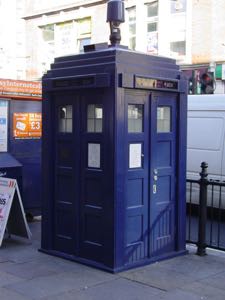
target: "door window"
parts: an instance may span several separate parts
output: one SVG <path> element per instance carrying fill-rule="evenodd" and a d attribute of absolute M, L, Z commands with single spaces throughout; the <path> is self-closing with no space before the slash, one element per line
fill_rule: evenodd
<path fill-rule="evenodd" d="M 64 133 L 71 133 L 72 131 L 72 105 L 67 105 L 63 106 L 60 106 L 59 109 L 59 132 Z"/>
<path fill-rule="evenodd" d="M 102 126 L 103 114 L 103 110 L 102 106 L 103 105 L 89 104 L 87 108 L 87 132 L 102 132 Z"/>
<path fill-rule="evenodd" d="M 158 107 L 157 108 L 157 133 L 164 133 L 171 132 L 171 108 L 168 106 L 160 106 Z"/>
<path fill-rule="evenodd" d="M 128 107 L 128 132 L 131 133 L 138 133 L 143 132 L 143 105 L 141 104 L 129 104 Z"/>

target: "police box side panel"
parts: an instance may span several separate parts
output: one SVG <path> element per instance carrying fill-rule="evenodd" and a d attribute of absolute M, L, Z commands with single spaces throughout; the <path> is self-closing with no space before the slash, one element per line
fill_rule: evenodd
<path fill-rule="evenodd" d="M 224 145 L 225 123 L 225 111 L 194 110 L 189 109 L 188 114 L 188 125 L 187 148 L 187 178 L 199 178 L 200 166 L 203 161 L 207 162 L 209 166 L 208 168 L 209 178 L 214 179 L 220 180 L 222 175 L 225 175 L 225 168 L 222 168 L 222 161 L 224 161 Z"/>

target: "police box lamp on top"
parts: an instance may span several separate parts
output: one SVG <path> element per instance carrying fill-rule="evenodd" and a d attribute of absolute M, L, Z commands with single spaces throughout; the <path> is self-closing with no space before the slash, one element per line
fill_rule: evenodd
<path fill-rule="evenodd" d="M 109 0 L 107 6 L 107 22 L 109 22 L 110 28 L 110 37 L 109 37 L 111 44 L 110 46 L 118 46 L 120 43 L 121 39 L 120 24 L 124 22 L 125 22 L 125 9 L 123 0 Z M 100 44 L 96 44 L 86 45 L 84 47 L 84 52 L 87 52 L 99 50 L 103 49 L 108 48 L 108 44 L 106 43 L 98 43 Z"/>
<path fill-rule="evenodd" d="M 124 10 L 125 10 L 124 6 L 124 2 L 121 0 L 110 0 L 108 1 L 107 12 L 107 22 L 109 22 L 110 26 L 110 41 L 112 46 L 117 46 L 115 45 L 120 44 L 121 38 L 120 27 L 119 29 L 120 24 L 124 22 L 125 20 L 124 14 L 125 16 Z"/>

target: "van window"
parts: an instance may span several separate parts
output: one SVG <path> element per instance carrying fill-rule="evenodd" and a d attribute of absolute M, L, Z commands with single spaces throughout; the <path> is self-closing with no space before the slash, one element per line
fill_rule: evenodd
<path fill-rule="evenodd" d="M 190 149 L 209 150 L 216 151 L 220 150 L 223 139 L 222 133 L 223 133 L 224 120 L 223 118 L 193 117 L 189 117 L 188 120 L 188 148 Z"/>

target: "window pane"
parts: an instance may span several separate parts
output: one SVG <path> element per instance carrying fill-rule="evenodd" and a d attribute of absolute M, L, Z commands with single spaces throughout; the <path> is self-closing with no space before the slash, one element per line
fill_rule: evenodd
<path fill-rule="evenodd" d="M 157 31 L 157 22 L 153 22 L 155 23 L 148 23 L 147 26 L 147 30 L 148 32 L 152 32 Z"/>
<path fill-rule="evenodd" d="M 88 105 L 87 111 L 88 115 L 88 119 L 94 119 L 95 114 L 94 113 L 95 109 L 95 105 Z"/>
<path fill-rule="evenodd" d="M 98 119 L 102 119 L 102 107 L 95 106 L 95 118 Z"/>
<path fill-rule="evenodd" d="M 136 9 L 134 6 L 133 8 L 129 8 L 127 9 L 128 13 L 129 22 L 135 22 L 136 20 Z"/>
<path fill-rule="evenodd" d="M 147 4 L 147 17 L 151 17 L 158 16 L 158 1 L 155 1 L 155 2 Z"/>
<path fill-rule="evenodd" d="M 136 24 L 130 24 L 129 27 L 129 32 L 131 35 L 135 35 L 136 33 Z"/>
<path fill-rule="evenodd" d="M 135 105 L 128 105 L 128 132 L 137 132 L 135 133 L 139 132 L 143 132 L 143 105 L 141 104 L 137 104 Z"/>
<path fill-rule="evenodd" d="M 78 21 L 78 25 L 79 35 L 81 35 L 90 34 L 91 32 L 91 18 L 84 18 L 86 19 L 82 19 Z"/>
<path fill-rule="evenodd" d="M 72 117 L 72 106 L 66 106 L 66 117 L 67 119 L 71 119 Z"/>
<path fill-rule="evenodd" d="M 158 107 L 157 110 L 157 132 L 159 133 L 166 132 L 170 132 L 171 130 L 171 109 L 172 108 L 164 106 L 166 107 Z"/>
<path fill-rule="evenodd" d="M 177 41 L 175 42 L 171 42 L 170 44 L 170 48 L 171 52 L 177 53 L 177 55 L 185 55 L 186 53 L 186 42 L 184 41 Z"/>
<path fill-rule="evenodd" d="M 90 45 L 91 43 L 91 38 L 86 38 L 78 40 L 78 45 L 79 51 L 80 53 L 84 52 L 84 48 L 83 47 L 87 45 Z"/>
<path fill-rule="evenodd" d="M 72 132 L 72 119 L 67 119 L 66 122 L 66 132 Z"/>
<path fill-rule="evenodd" d="M 42 27 L 42 32 L 43 40 L 46 41 L 53 41 L 54 39 L 54 25 L 49 25 Z"/>
<path fill-rule="evenodd" d="M 136 39 L 137 38 L 133 37 L 129 39 L 129 48 L 133 50 L 135 50 L 136 46 Z"/>
<path fill-rule="evenodd" d="M 100 120 L 96 119 L 95 126 L 95 132 L 102 132 L 102 120 Z"/>
<path fill-rule="evenodd" d="M 102 132 L 102 126 L 103 114 L 103 110 L 102 105 L 89 104 L 87 108 L 87 132 Z"/>
<path fill-rule="evenodd" d="M 176 13 L 185 12 L 186 10 L 186 0 L 175 0 L 177 1 L 172 0 L 170 1 L 171 13 Z"/>
<path fill-rule="evenodd" d="M 95 127 L 94 126 L 94 119 L 88 119 L 87 122 L 87 131 L 90 132 L 94 132 Z"/>
<path fill-rule="evenodd" d="M 65 132 L 66 130 L 66 120 L 64 119 L 60 119 L 59 122 L 59 132 Z"/>
<path fill-rule="evenodd" d="M 59 107 L 59 122 L 58 124 L 59 128 L 59 132 L 66 133 L 72 132 L 72 105 L 65 105 L 67 106 L 63 106 Z"/>

